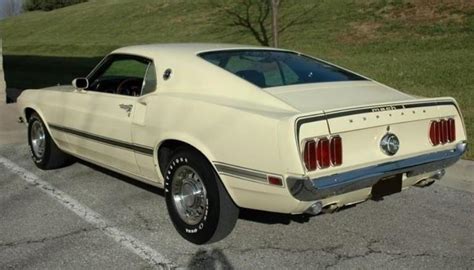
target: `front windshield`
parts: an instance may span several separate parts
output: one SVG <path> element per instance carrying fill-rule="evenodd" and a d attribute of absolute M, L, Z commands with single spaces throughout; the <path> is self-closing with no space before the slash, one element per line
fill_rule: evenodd
<path fill-rule="evenodd" d="M 328 82 L 347 81 L 357 81 L 366 79 L 357 75 L 339 68 L 306 56 L 292 52 L 265 50 L 228 50 L 203 53 L 199 55 L 204 59 L 262 88 L 300 84 Z"/>

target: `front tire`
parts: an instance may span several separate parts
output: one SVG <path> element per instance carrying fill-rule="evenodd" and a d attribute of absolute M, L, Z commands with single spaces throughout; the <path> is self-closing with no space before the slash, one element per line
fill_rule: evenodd
<path fill-rule="evenodd" d="M 187 240 L 195 244 L 208 244 L 219 241 L 227 236 L 233 229 L 239 216 L 239 210 L 230 197 L 215 171 L 206 159 L 199 153 L 191 149 L 186 148 L 177 151 L 171 159 L 164 173 L 165 181 L 165 194 L 168 211 L 173 224 L 180 235 Z"/>
<path fill-rule="evenodd" d="M 45 170 L 60 168 L 65 166 L 71 164 L 73 160 L 71 156 L 61 151 L 52 139 L 44 123 L 41 119 L 37 113 L 33 113 L 30 117 L 28 121 L 28 141 L 30 148 L 31 156 L 33 161 L 38 168 Z"/>

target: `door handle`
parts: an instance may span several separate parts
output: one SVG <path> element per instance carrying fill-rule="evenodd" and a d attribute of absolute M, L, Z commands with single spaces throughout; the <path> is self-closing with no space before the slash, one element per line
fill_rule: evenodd
<path fill-rule="evenodd" d="M 121 104 L 119 105 L 120 109 L 122 109 L 124 110 L 128 113 L 130 113 L 133 107 L 133 105 L 131 104 Z"/>

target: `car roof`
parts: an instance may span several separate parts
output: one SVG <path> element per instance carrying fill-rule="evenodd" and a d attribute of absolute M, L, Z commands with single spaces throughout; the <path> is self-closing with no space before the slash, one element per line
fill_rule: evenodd
<path fill-rule="evenodd" d="M 165 53 L 169 55 L 177 54 L 181 56 L 194 56 L 199 53 L 208 51 L 212 51 L 240 49 L 252 49 L 273 50 L 288 51 L 274 48 L 250 45 L 231 44 L 219 43 L 164 43 L 162 44 L 155 44 L 137 45 L 120 48 L 111 53 L 117 53 L 138 55 L 152 57 L 156 55 Z"/>

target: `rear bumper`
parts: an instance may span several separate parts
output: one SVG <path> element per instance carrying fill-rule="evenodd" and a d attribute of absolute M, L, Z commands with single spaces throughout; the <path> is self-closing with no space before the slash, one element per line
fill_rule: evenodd
<path fill-rule="evenodd" d="M 289 177 L 287 180 L 288 187 L 293 197 L 301 201 L 314 201 L 372 186 L 382 178 L 397 174 L 404 173 L 410 177 L 445 168 L 452 165 L 460 159 L 467 149 L 467 142 L 462 142 L 457 144 L 455 149 L 448 150 L 416 156 L 409 158 L 385 163 L 341 173 L 313 179 Z"/>

